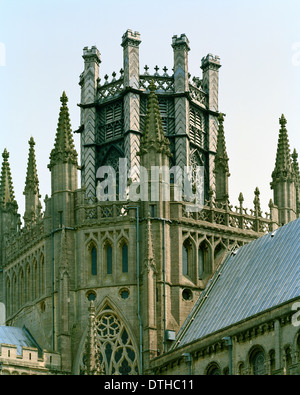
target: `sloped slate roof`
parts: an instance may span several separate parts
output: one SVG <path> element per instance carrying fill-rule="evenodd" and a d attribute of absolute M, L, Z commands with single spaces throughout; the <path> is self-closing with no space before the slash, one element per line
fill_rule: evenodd
<path fill-rule="evenodd" d="M 0 326 L 0 345 L 3 344 L 13 345 L 17 346 L 17 354 L 20 355 L 22 354 L 22 347 L 30 347 L 37 348 L 39 352 L 42 352 L 40 348 L 33 338 L 29 332 L 25 327 L 23 328 L 4 326 Z"/>
<path fill-rule="evenodd" d="M 250 317 L 300 296 L 300 218 L 240 248 L 236 253 L 226 258 L 206 288 L 202 293 L 177 336 L 174 348 L 184 345 L 239 322 Z"/>

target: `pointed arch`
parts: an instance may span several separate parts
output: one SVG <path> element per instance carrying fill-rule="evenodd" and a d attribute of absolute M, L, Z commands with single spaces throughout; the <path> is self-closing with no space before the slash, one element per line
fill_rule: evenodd
<path fill-rule="evenodd" d="M 116 307 L 108 297 L 102 303 L 95 316 L 95 323 L 97 330 L 97 346 L 99 353 L 99 357 L 102 370 L 104 375 L 138 375 L 140 370 L 139 361 L 138 348 L 130 325 L 120 311 Z M 85 345 L 87 338 L 87 329 L 81 341 L 79 353 L 77 357 L 76 370 L 75 374 L 79 374 L 84 372 L 86 358 Z"/>
<path fill-rule="evenodd" d="M 118 244 L 118 257 L 117 262 L 118 260 L 118 267 L 120 262 L 120 267 L 117 268 L 122 272 L 120 273 L 128 273 L 129 269 L 129 244 L 127 239 L 123 236 L 122 236 L 119 241 Z"/>
<path fill-rule="evenodd" d="M 7 275 L 6 278 L 6 287 L 5 289 L 6 293 L 5 297 L 6 296 L 5 300 L 6 304 L 7 315 L 9 316 L 12 312 L 12 308 L 11 301 L 12 300 L 11 295 L 11 283 L 10 276 Z"/>
<path fill-rule="evenodd" d="M 198 275 L 199 279 L 203 279 L 212 273 L 212 247 L 208 240 L 205 238 L 200 241 L 198 248 Z"/>
<path fill-rule="evenodd" d="M 97 276 L 99 272 L 98 263 L 98 256 L 99 258 L 97 241 L 93 238 L 92 238 L 87 241 L 86 246 L 86 272 L 88 276 Z"/>
<path fill-rule="evenodd" d="M 228 250 L 227 246 L 224 244 L 222 240 L 221 240 L 215 245 L 214 252 L 214 269 L 217 269 L 222 262 Z"/>
<path fill-rule="evenodd" d="M 182 267 L 182 275 L 194 280 L 195 274 L 195 267 L 196 269 L 195 260 L 195 242 L 193 238 L 190 235 L 186 238 L 185 238 L 182 244 L 182 261 L 181 259 Z"/>
<path fill-rule="evenodd" d="M 40 282 L 40 295 L 43 295 L 45 291 L 45 268 L 44 255 L 41 251 L 39 258 L 39 264 Z"/>
<path fill-rule="evenodd" d="M 104 245 L 103 251 L 104 255 L 104 270 L 105 274 L 110 275 L 114 274 L 113 273 L 113 244 L 109 239 L 105 239 L 103 246 Z"/>
<path fill-rule="evenodd" d="M 25 297 L 24 299 L 25 293 L 25 280 L 23 268 L 21 266 L 19 273 L 19 282 L 20 294 L 19 292 L 20 299 L 19 304 L 20 302 L 20 307 L 24 307 L 23 306 L 25 302 Z"/>

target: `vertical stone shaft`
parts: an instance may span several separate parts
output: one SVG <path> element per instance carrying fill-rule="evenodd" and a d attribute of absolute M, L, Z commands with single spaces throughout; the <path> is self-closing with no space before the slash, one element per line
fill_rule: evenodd
<path fill-rule="evenodd" d="M 190 49 L 189 45 L 189 41 L 185 34 L 183 34 L 179 37 L 175 35 L 172 39 L 172 44 L 174 56 L 174 89 L 177 96 L 175 99 L 175 132 L 176 136 L 175 145 L 175 157 L 176 165 L 181 167 L 182 169 L 189 164 L 189 142 L 188 138 L 189 132 L 189 102 L 185 94 L 189 89 L 188 66 L 188 53 Z"/>
<path fill-rule="evenodd" d="M 139 90 L 139 54 L 140 34 L 137 32 L 132 32 L 131 30 L 127 30 L 122 39 L 124 70 L 124 89 L 128 88 L 128 92 L 124 97 L 124 146 L 125 156 L 128 160 L 128 166 L 131 167 L 139 165 L 139 157 L 136 155 L 139 150 L 140 142 L 140 98 L 139 94 L 133 92 L 132 90 Z"/>
<path fill-rule="evenodd" d="M 92 198 L 96 196 L 96 186 L 95 175 L 97 170 L 96 165 L 96 109 L 95 104 L 97 92 L 97 87 L 99 75 L 99 66 L 101 62 L 100 58 L 100 54 L 97 48 L 94 45 L 90 50 L 87 46 L 83 49 L 84 69 L 80 79 L 81 93 L 81 124 L 84 128 L 81 134 L 81 157 L 82 167 L 81 180 L 82 188 L 86 188 L 86 196 Z"/>
<path fill-rule="evenodd" d="M 220 57 L 209 54 L 202 59 L 202 63 L 201 68 L 203 72 L 203 88 L 207 94 L 207 108 L 212 112 L 218 112 L 219 108 L 218 103 L 219 79 Z M 209 132 L 208 149 L 211 154 L 209 156 L 209 174 L 210 186 L 214 192 L 216 187 L 215 184 L 214 161 L 214 156 L 213 152 L 216 152 L 217 145 L 218 125 L 218 116 L 211 113 L 208 116 L 208 126 Z"/>

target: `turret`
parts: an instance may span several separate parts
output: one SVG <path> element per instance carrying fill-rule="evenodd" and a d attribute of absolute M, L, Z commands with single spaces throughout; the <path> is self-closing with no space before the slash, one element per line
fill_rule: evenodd
<path fill-rule="evenodd" d="M 81 125 L 80 129 L 81 135 L 81 185 L 86 191 L 86 196 L 91 197 L 95 197 L 96 193 L 96 186 L 95 175 L 97 170 L 96 157 L 96 103 L 97 87 L 99 80 L 99 66 L 101 62 L 100 57 L 100 53 L 96 47 L 92 46 L 91 48 L 85 47 L 83 50 L 84 70 L 80 77 L 81 95 Z"/>
<path fill-rule="evenodd" d="M 25 225 L 29 225 L 30 223 L 34 223 L 40 215 L 41 211 L 40 195 L 39 190 L 39 182 L 37 173 L 35 152 L 34 148 L 35 144 L 33 137 L 29 141 L 29 151 L 26 180 L 24 192 L 25 198 L 25 212 L 24 217 Z"/>
<path fill-rule="evenodd" d="M 280 126 L 279 137 L 277 149 L 275 168 L 272 174 L 272 178 L 271 187 L 274 192 L 274 204 L 278 207 L 279 225 L 283 225 L 297 218 L 296 189 L 296 176 L 291 156 L 288 135 L 286 127 L 287 122 L 283 114 L 279 120 Z"/>
<path fill-rule="evenodd" d="M 209 127 L 208 146 L 208 150 L 211 152 L 216 152 L 216 146 L 218 131 L 218 116 L 217 112 L 219 111 L 219 70 L 221 66 L 220 62 L 220 58 L 211 54 L 206 55 L 208 56 L 202 58 L 202 62 L 201 67 L 203 74 L 202 88 L 206 92 L 207 96 L 207 101 L 206 105 L 210 112 L 207 119 Z M 209 154 L 209 183 L 214 191 L 216 187 L 216 183 L 214 169 L 214 156 Z"/>
<path fill-rule="evenodd" d="M 124 148 L 125 156 L 128 160 L 128 166 L 132 168 L 135 166 L 139 165 L 139 158 L 136 154 L 139 149 L 140 141 L 140 96 L 137 91 L 140 89 L 139 82 L 140 78 L 139 73 L 139 46 L 141 42 L 139 33 L 128 29 L 122 37 L 123 57 L 124 79 L 124 88 L 128 90 L 124 98 Z"/>
<path fill-rule="evenodd" d="M 181 34 L 180 38 L 176 35 L 172 37 L 172 44 L 174 59 L 174 89 L 176 96 L 174 99 L 175 107 L 175 132 L 176 136 L 175 143 L 175 148 L 176 156 L 175 161 L 177 166 L 180 166 L 183 170 L 185 166 L 189 165 L 190 152 L 189 145 L 189 101 L 186 94 L 189 90 L 188 58 L 188 54 L 190 50 L 189 41 L 185 34 Z"/>

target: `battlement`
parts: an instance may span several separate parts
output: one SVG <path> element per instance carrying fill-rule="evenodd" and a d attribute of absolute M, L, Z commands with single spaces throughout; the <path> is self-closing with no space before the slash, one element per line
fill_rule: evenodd
<path fill-rule="evenodd" d="M 121 44 L 123 47 L 127 45 L 129 43 L 132 45 L 138 45 L 141 43 L 140 34 L 140 33 L 136 31 L 134 32 L 130 29 L 128 29 L 124 34 L 122 37 L 122 44 Z"/>
<path fill-rule="evenodd" d="M 211 55 L 213 54 L 208 54 L 207 56 L 202 58 L 201 63 L 201 67 L 202 69 L 206 69 L 208 66 L 212 64 L 216 66 L 221 67 L 220 61 L 220 57 L 216 55 L 217 56 Z"/>
<path fill-rule="evenodd" d="M 61 367 L 61 358 L 59 354 L 50 352 L 44 351 L 42 357 L 40 356 L 37 348 L 29 347 L 22 347 L 21 354 L 18 354 L 16 345 L 5 344 L 1 343 L 0 346 L 0 362 L 2 366 L 2 374 L 46 374 L 50 371 L 59 371 Z"/>
<path fill-rule="evenodd" d="M 182 46 L 182 45 L 186 46 L 188 50 L 190 50 L 189 41 L 186 35 L 185 34 L 181 34 L 179 38 L 177 35 L 174 35 L 172 38 L 172 47 L 174 48 L 178 46 Z"/>
<path fill-rule="evenodd" d="M 102 62 L 101 61 L 101 55 L 99 51 L 96 46 L 92 46 L 91 48 L 85 47 L 83 49 L 83 57 L 85 61 L 95 61 L 98 63 Z"/>

